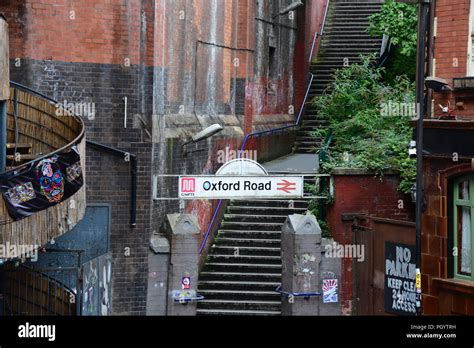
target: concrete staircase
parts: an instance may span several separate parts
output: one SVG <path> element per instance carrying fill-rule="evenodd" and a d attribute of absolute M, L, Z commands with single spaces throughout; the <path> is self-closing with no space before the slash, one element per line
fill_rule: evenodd
<path fill-rule="evenodd" d="M 307 201 L 301 200 L 293 201 L 292 207 L 288 200 L 257 200 L 249 201 L 233 200 L 229 205 L 205 264 L 199 278 L 198 293 L 204 296 L 205 300 L 198 302 L 197 315 L 281 315 L 281 295 L 274 291 L 281 282 L 281 228 L 288 215 L 299 213 L 304 214 L 307 209 Z"/>
<path fill-rule="evenodd" d="M 310 91 L 305 113 L 302 117 L 302 123 L 295 141 L 295 153 L 317 153 L 325 139 L 314 137 L 313 132 L 319 128 L 328 127 L 328 122 L 317 115 L 316 111 L 311 102 L 316 96 L 323 94 L 334 80 L 333 75 L 337 70 L 342 68 L 346 65 L 360 62 L 359 54 L 379 53 L 382 42 L 382 38 L 374 38 L 367 33 L 368 23 L 368 17 L 380 10 L 383 1 L 375 0 L 353 0 L 349 1 L 339 0 L 331 0 L 327 20 L 318 55 L 310 67 L 311 71 L 315 76 Z"/>

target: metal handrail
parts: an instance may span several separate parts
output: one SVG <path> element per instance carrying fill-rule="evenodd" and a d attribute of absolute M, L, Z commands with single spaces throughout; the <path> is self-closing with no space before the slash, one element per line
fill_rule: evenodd
<path fill-rule="evenodd" d="M 176 303 L 186 303 L 196 301 L 201 301 L 205 299 L 206 298 L 202 295 L 196 295 L 196 297 L 185 297 L 178 299 L 175 298 L 174 301 Z"/>
<path fill-rule="evenodd" d="M 279 285 L 274 291 L 279 293 L 287 298 L 291 297 L 289 296 L 296 297 L 303 297 L 306 299 L 310 298 L 311 297 L 319 296 L 323 295 L 319 292 L 301 292 L 303 293 L 295 292 L 288 292 L 281 290 L 282 285 Z"/>
<path fill-rule="evenodd" d="M 324 30 L 327 19 L 328 11 L 330 3 L 330 0 L 327 0 L 326 5 L 324 16 L 320 27 L 320 31 L 315 33 L 313 37 L 312 45 L 309 56 L 309 61 L 307 62 L 311 63 L 314 56 L 314 49 L 318 38 L 322 38 L 324 35 Z M 316 53 L 319 53 L 320 44 L 319 43 L 318 48 Z"/>
<path fill-rule="evenodd" d="M 1 173 L 2 175 L 6 173 L 18 171 L 19 169 L 24 168 L 30 166 L 35 162 L 39 161 L 52 156 L 61 152 L 79 143 L 83 138 L 85 134 L 85 125 L 82 119 L 76 115 L 71 112 L 71 116 L 75 118 L 79 122 L 81 126 L 81 131 L 79 135 L 72 141 L 59 149 L 41 156 L 35 159 L 18 166 L 5 172 Z M 23 91 L 30 93 L 47 100 L 52 103 L 57 104 L 58 102 L 51 98 L 45 95 L 30 88 L 15 82 L 10 81 L 10 86 Z"/>
<path fill-rule="evenodd" d="M 277 128 L 269 130 L 250 133 L 246 135 L 239 151 L 239 159 L 241 156 L 243 151 L 244 151 L 249 139 L 252 137 L 260 136 L 264 134 L 269 134 L 282 131 L 288 129 L 296 127 L 299 125 L 302 113 L 304 109 L 309 93 L 314 76 L 312 73 L 309 73 L 311 76 L 306 92 L 305 97 L 302 103 L 298 117 L 295 124 Z M 213 227 L 217 217 L 217 215 L 224 200 L 220 199 L 210 222 L 203 241 L 201 244 L 199 254 L 201 254 L 209 237 L 211 229 Z"/>
<path fill-rule="evenodd" d="M 309 72 L 310 78 L 306 91 L 305 96 L 303 101 L 295 124 L 277 128 L 269 130 L 256 132 L 252 133 L 246 135 L 239 151 L 239 158 L 240 158 L 250 138 L 260 136 L 266 134 L 270 134 L 278 132 L 299 126 L 301 119 L 302 114 L 305 108 L 313 80 L 315 75 Z M 199 254 L 201 255 L 205 245 L 209 237 L 212 228 L 215 222 L 219 211 L 223 201 L 224 200 L 220 199 L 216 208 L 214 212 L 213 217 L 210 222 L 203 241 L 201 244 Z M 315 34 L 313 40 L 313 44 L 312 51 L 310 55 L 310 61 L 312 60 L 314 48 L 315 41 L 318 36 L 322 37 L 324 33 L 324 29 L 327 18 L 330 0 L 327 0 L 325 12 L 322 24 L 321 25 L 321 35 Z M 317 51 L 319 53 L 319 45 Z"/>

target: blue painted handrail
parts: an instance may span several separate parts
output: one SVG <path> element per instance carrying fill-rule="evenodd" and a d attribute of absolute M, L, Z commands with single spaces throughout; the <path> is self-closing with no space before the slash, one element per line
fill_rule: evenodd
<path fill-rule="evenodd" d="M 264 131 L 256 132 L 251 133 L 246 135 L 243 142 L 239 152 L 239 158 L 241 158 L 243 152 L 250 138 L 260 136 L 266 134 L 270 134 L 278 132 L 299 126 L 301 119 L 302 114 L 305 108 L 313 80 L 315 75 L 309 72 L 310 78 L 302 104 L 297 118 L 295 124 Z M 201 255 L 207 241 L 209 237 L 210 232 L 216 220 L 218 212 L 224 200 L 220 199 L 214 212 L 213 217 L 206 232 L 205 237 L 201 245 L 199 253 Z M 326 7 L 324 17 L 321 25 L 320 34 L 316 32 L 313 38 L 313 45 L 309 54 L 310 56 L 309 60 L 311 62 L 314 52 L 314 46 L 317 38 L 324 36 L 324 29 L 327 19 L 328 12 L 329 6 L 329 0 L 327 0 Z M 318 50 L 319 52 L 319 45 Z"/>
<path fill-rule="evenodd" d="M 206 298 L 202 295 L 198 295 L 195 297 L 185 297 L 178 299 L 176 299 L 175 297 L 174 302 L 179 303 L 183 303 L 183 302 L 187 303 L 195 301 L 201 301 L 205 299 Z"/>
<path fill-rule="evenodd" d="M 289 296 L 297 297 L 301 297 L 308 298 L 323 295 L 319 292 L 308 292 L 302 293 L 294 292 L 288 292 L 281 290 L 281 285 L 279 285 L 275 290 L 275 292 L 277 292 L 286 297 L 287 298 L 291 297 Z"/>

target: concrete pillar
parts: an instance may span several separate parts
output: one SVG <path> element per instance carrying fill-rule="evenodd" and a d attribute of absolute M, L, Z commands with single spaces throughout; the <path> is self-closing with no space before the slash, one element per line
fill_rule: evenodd
<path fill-rule="evenodd" d="M 197 292 L 200 237 L 200 228 L 196 217 L 192 215 L 180 214 L 169 214 L 167 217 L 167 231 L 170 235 L 170 245 L 171 249 L 169 273 L 168 292 L 168 303 L 167 314 L 174 316 L 191 316 L 196 315 L 196 301 L 190 302 L 185 304 L 174 302 L 172 295 L 173 291 L 185 290 Z M 190 281 L 188 290 L 183 283 L 184 279 L 189 279 Z"/>
<path fill-rule="evenodd" d="M 282 229 L 281 256 L 282 254 L 282 290 L 286 292 L 295 293 L 321 292 L 321 287 L 319 279 L 321 256 L 321 229 L 314 215 L 297 215 L 295 214 L 288 217 Z M 287 298 L 282 296 L 282 315 L 290 316 L 318 315 L 320 298 L 317 296 L 306 299 L 301 297 Z"/>
<path fill-rule="evenodd" d="M 168 276 L 170 252 L 170 245 L 166 237 L 158 233 L 154 233 L 151 238 L 150 243 L 150 249 L 148 259 L 148 271 L 147 306 L 146 316 L 153 316 L 157 315 L 162 316 L 166 315 L 166 311 L 168 299 Z"/>

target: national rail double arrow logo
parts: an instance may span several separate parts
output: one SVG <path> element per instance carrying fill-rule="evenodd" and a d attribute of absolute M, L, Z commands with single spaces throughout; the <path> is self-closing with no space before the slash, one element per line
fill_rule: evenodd
<path fill-rule="evenodd" d="M 289 194 L 291 193 L 291 192 L 296 190 L 296 183 L 288 181 L 289 180 L 283 180 L 277 184 L 277 190 L 285 192 Z"/>

